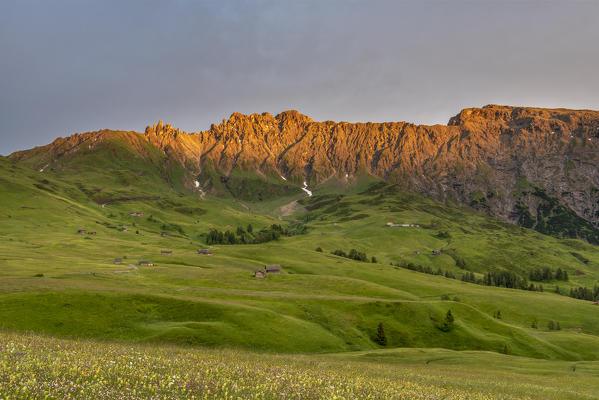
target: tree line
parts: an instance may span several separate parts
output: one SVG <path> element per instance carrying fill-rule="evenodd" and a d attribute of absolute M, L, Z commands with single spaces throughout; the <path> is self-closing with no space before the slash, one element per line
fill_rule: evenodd
<path fill-rule="evenodd" d="M 535 284 L 529 281 L 525 278 L 511 271 L 499 270 L 501 271 L 491 271 L 484 274 L 482 278 L 478 277 L 472 272 L 468 271 L 461 275 L 460 279 L 463 281 L 480 285 L 502 287 L 523 290 L 544 292 L 546 288 L 541 284 Z M 555 288 L 555 293 L 572 297 L 578 299 L 593 301 L 599 301 L 599 286 L 595 285 L 593 289 L 583 287 L 571 288 L 569 292 L 562 292 L 557 284 Z M 418 265 L 411 262 L 394 263 L 390 262 L 391 265 L 418 272 L 432 275 L 443 276 L 450 279 L 458 279 L 454 273 L 450 271 L 443 271 L 440 267 L 435 270 L 429 266 Z M 552 276 L 555 281 L 559 275 L 563 281 L 568 279 L 567 272 L 559 269 Z M 544 276 L 548 277 L 547 272 Z"/>
<path fill-rule="evenodd" d="M 559 268 L 554 272 L 551 268 L 547 267 L 539 268 L 538 267 L 533 269 L 529 273 L 529 279 L 532 281 L 550 281 L 557 280 L 568 281 L 569 279 L 567 271 L 563 270 Z"/>
<path fill-rule="evenodd" d="M 397 263 L 395 264 L 391 263 L 391 265 L 418 272 L 433 275 L 444 276 L 451 279 L 456 279 L 456 276 L 450 271 L 443 271 L 440 267 L 435 270 L 429 266 L 424 266 L 416 264 L 411 262 L 405 263 Z"/>
<path fill-rule="evenodd" d="M 591 301 L 595 301 L 599 300 L 599 286 L 595 285 L 593 289 L 588 288 L 579 286 L 579 287 L 570 289 L 569 296 L 578 299 L 588 300 Z"/>
<path fill-rule="evenodd" d="M 335 250 L 330 253 L 334 255 L 351 259 L 358 261 L 364 262 L 368 262 L 377 263 L 377 259 L 374 256 L 369 260 L 366 253 L 358 251 L 352 248 L 348 253 L 342 250 Z M 318 251 L 323 251 L 320 247 L 315 250 Z"/>
<path fill-rule="evenodd" d="M 501 270 L 497 271 L 490 271 L 484 274 L 482 278 L 476 276 L 473 272 L 469 271 L 464 272 L 459 279 L 466 282 L 487 286 L 492 286 L 532 291 L 544 292 L 546 288 L 541 284 L 535 284 L 529 281 L 525 278 L 511 271 Z M 534 281 L 547 281 L 556 280 L 569 281 L 568 272 L 559 268 L 554 272 L 551 268 L 545 267 L 543 268 L 535 268 L 529 272 L 529 277 L 532 277 Z M 436 270 L 429 266 L 424 266 L 410 262 L 395 263 L 391 262 L 390 265 L 418 272 L 432 275 L 443 276 L 450 279 L 458 279 L 458 278 L 453 272 L 448 270 L 444 271 L 439 266 Z M 557 284 L 555 288 L 555 293 L 562 295 L 567 295 L 573 298 L 594 301 L 599 301 L 599 286 L 595 285 L 593 289 L 581 286 L 576 288 L 571 288 L 569 292 L 562 292 Z M 349 254 L 342 250 L 334 250 L 331 254 L 364 262 L 369 262 L 366 253 L 351 249 Z M 377 259 L 373 256 L 370 261 L 376 263 Z M 322 248 L 318 247 L 315 251 L 322 252 Z"/>
<path fill-rule="evenodd" d="M 216 229 L 210 230 L 206 236 L 206 242 L 208 245 L 217 244 L 224 244 L 228 245 L 241 244 L 258 244 L 267 242 L 277 240 L 282 236 L 292 236 L 302 234 L 306 232 L 306 227 L 302 224 L 295 224 L 287 226 L 283 226 L 279 224 L 274 224 L 255 232 L 251 224 L 245 228 L 238 226 L 235 231 L 228 230 L 224 232 Z"/>

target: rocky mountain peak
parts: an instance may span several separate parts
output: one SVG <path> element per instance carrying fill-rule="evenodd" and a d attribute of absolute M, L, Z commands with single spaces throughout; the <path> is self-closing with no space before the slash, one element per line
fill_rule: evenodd
<path fill-rule="evenodd" d="M 164 135 L 171 134 L 175 136 L 182 134 L 186 134 L 186 132 L 174 127 L 170 124 L 164 124 L 162 120 L 159 120 L 157 124 L 152 125 L 146 127 L 145 132 L 147 134 L 160 135 Z"/>
<path fill-rule="evenodd" d="M 144 148 L 139 143 L 145 141 L 154 146 L 172 162 L 178 162 L 192 178 L 213 170 L 226 181 L 235 169 L 263 176 L 267 185 L 272 178 L 308 184 L 311 188 L 331 179 L 346 181 L 349 176 L 367 174 L 442 201 L 449 200 L 456 201 L 509 221 L 543 230 L 558 229 L 550 220 L 570 211 L 578 218 L 599 227 L 599 111 L 551 109 L 489 105 L 481 108 L 466 108 L 450 119 L 448 125 L 425 126 L 401 122 L 370 123 L 317 122 L 295 110 L 284 111 L 274 116 L 268 113 L 246 115 L 234 113 L 220 124 L 213 124 L 209 130 L 188 134 L 160 121 L 146 128 L 146 134 L 122 133 L 137 151 Z M 117 135 L 101 131 L 60 140 L 35 152 L 47 152 L 35 168 L 42 168 L 57 154 L 72 153 L 85 144 L 91 149 L 105 137 Z M 12 158 L 28 158 L 27 152 L 20 152 Z M 206 176 L 203 181 L 208 187 L 213 178 Z"/>

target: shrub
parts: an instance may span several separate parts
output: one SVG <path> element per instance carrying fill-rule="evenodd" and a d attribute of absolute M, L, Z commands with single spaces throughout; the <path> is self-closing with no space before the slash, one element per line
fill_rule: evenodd
<path fill-rule="evenodd" d="M 335 250 L 331 253 L 334 255 L 340 256 L 342 257 L 346 257 L 347 259 L 347 255 L 344 251 L 340 250 Z"/>
<path fill-rule="evenodd" d="M 366 254 L 362 252 L 360 252 L 354 249 L 351 249 L 349 253 L 348 258 L 350 258 L 356 260 L 366 262 L 368 261 Z"/>
<path fill-rule="evenodd" d="M 451 238 L 451 234 L 447 231 L 439 231 L 435 236 L 440 239 L 449 239 Z"/>

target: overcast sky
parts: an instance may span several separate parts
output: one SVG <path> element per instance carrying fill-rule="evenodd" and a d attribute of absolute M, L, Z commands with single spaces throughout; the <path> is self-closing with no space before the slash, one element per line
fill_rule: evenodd
<path fill-rule="evenodd" d="M 161 119 L 187 131 L 202 131 L 236 111 L 246 113 L 295 109 L 317 120 L 372 121 L 406 121 L 429 124 L 444 123 L 464 107 L 500 104 L 599 109 L 599 1 L 577 2 L 572 0 L 554 1 L 295 1 L 124 1 L 0 0 L 0 155 L 48 143 L 59 136 L 105 128 L 143 131 L 145 126 Z"/>

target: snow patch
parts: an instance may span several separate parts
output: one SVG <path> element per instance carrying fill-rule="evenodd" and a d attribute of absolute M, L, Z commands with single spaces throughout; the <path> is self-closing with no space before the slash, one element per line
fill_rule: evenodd
<path fill-rule="evenodd" d="M 312 191 L 308 190 L 306 181 L 303 182 L 304 187 L 302 187 L 302 190 L 308 194 L 308 196 L 312 196 Z"/>

